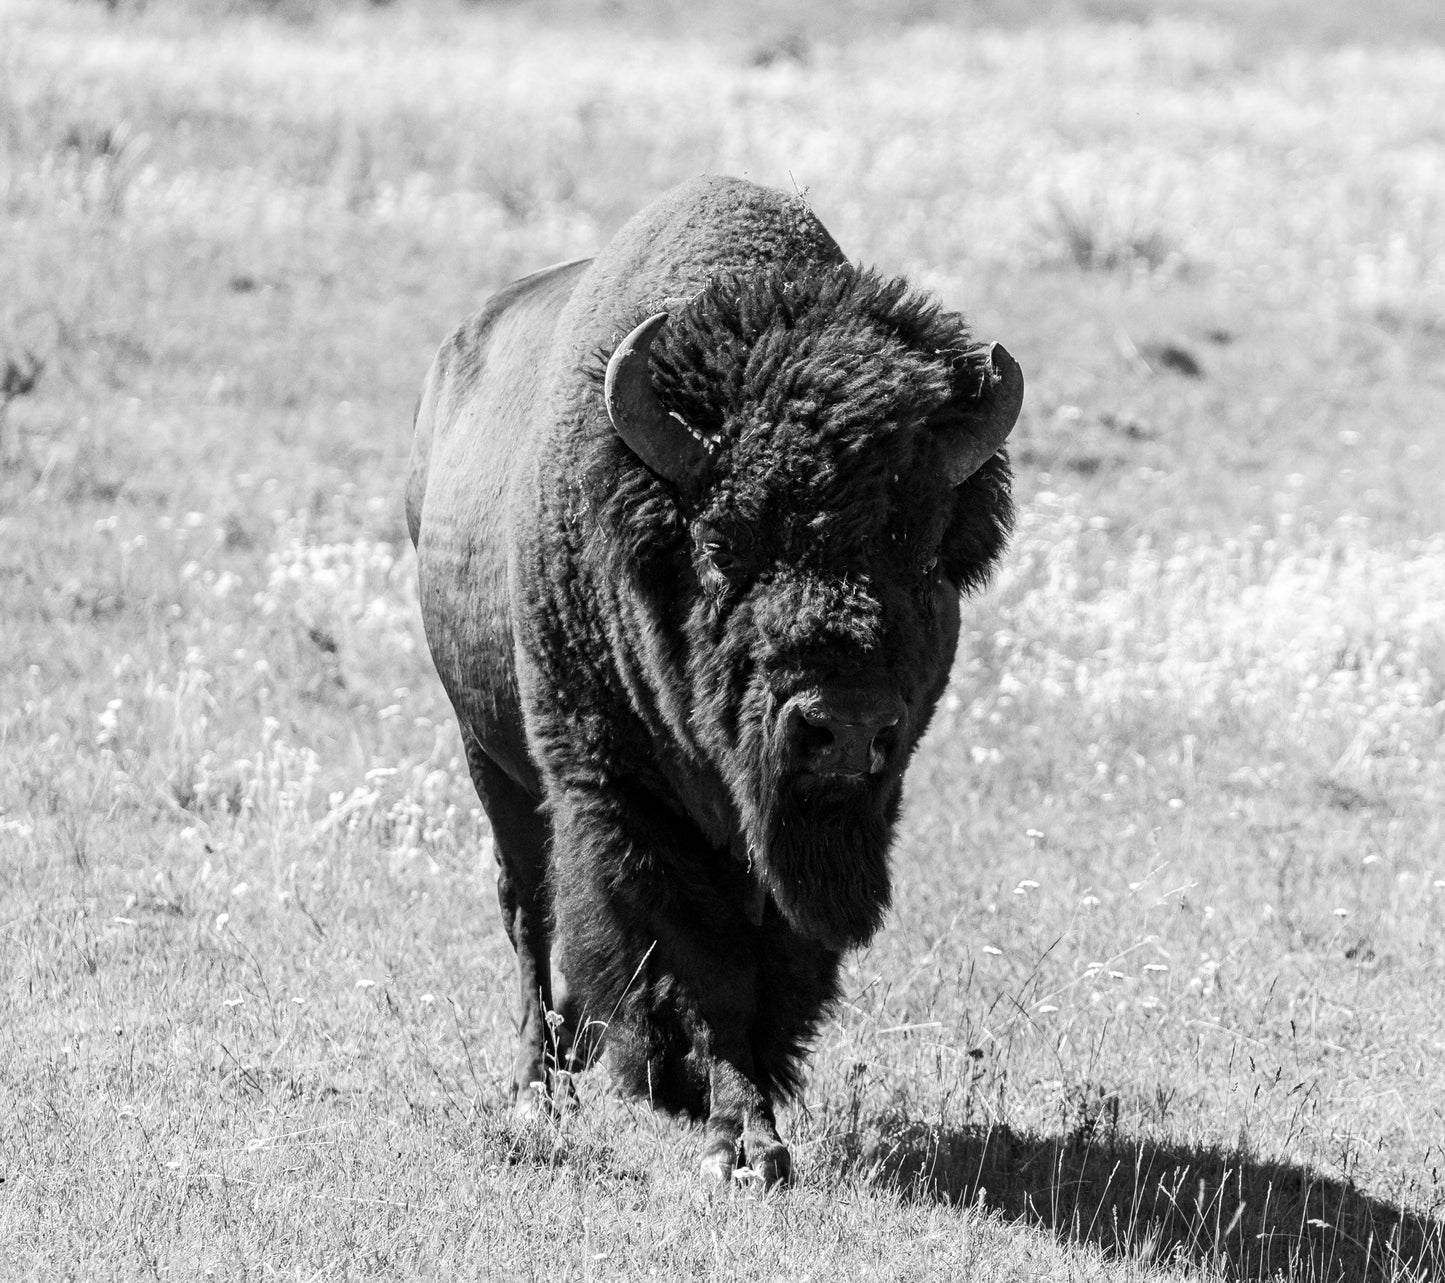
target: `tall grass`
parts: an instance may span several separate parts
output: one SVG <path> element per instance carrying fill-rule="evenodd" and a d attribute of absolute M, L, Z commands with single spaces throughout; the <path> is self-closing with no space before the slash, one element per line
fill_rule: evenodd
<path fill-rule="evenodd" d="M 1439 507 L 1444 176 L 1437 145 L 1445 62 L 1438 50 L 1255 40 L 1251 26 L 1081 9 L 1033 26 L 982 4 L 958 14 L 852 8 L 821 29 L 690 24 L 665 5 L 654 29 L 558 7 L 355 5 L 206 13 L 155 0 L 148 7 L 14 3 L 0 17 L 0 372 L 0 634 L 0 1077 L 0 1234 L 9 1278 L 70 1274 L 700 1277 L 1432 1279 L 1445 1272 L 1442 1238 L 1445 620 Z M 801 188 L 848 251 L 936 290 L 1021 357 L 1031 389 L 1013 447 L 1023 521 L 996 584 L 967 605 L 959 664 L 909 782 L 893 916 L 871 949 L 848 960 L 845 1001 L 821 1035 L 805 1100 L 788 1115 L 801 1183 L 782 1198 L 705 1200 L 690 1181 L 694 1137 L 583 1076 L 576 1115 L 523 1126 L 506 1115 L 514 980 L 490 890 L 491 842 L 422 639 L 399 500 L 413 396 L 435 343 L 493 287 L 523 270 L 591 251 L 651 193 L 703 169 Z"/>

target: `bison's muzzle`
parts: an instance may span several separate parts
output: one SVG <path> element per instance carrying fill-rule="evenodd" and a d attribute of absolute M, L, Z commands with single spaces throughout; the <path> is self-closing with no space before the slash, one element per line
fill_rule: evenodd
<path fill-rule="evenodd" d="M 821 689 L 798 694 L 785 705 L 782 716 L 790 760 L 804 788 L 818 778 L 864 778 L 884 773 L 901 738 L 900 727 L 906 712 L 902 699 L 890 693 L 871 690 Z"/>

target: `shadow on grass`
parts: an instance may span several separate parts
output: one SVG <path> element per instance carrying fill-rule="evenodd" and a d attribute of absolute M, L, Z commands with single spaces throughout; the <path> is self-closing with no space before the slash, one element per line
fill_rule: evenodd
<path fill-rule="evenodd" d="M 896 1121 L 882 1124 L 880 1141 L 854 1156 L 851 1164 L 875 1184 L 896 1189 L 907 1197 L 986 1208 L 1010 1218 L 1049 1229 L 1061 1239 L 1094 1244 L 1109 1255 L 1166 1262 L 1185 1261 L 1214 1268 L 1234 1279 L 1274 1278 L 1398 1283 L 1445 1278 L 1445 1222 L 1374 1197 L 1305 1167 L 1252 1158 L 1247 1154 L 1107 1136 L 1083 1128 L 1063 1137 L 1028 1135 L 1003 1127 L 952 1130 Z"/>

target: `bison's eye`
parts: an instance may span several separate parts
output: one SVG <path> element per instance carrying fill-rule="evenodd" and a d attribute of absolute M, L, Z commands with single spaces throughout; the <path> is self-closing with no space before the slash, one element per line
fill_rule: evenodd
<path fill-rule="evenodd" d="M 922 572 L 925 577 L 931 576 L 937 571 L 939 564 L 939 558 L 936 554 L 927 560 L 923 567 Z"/>
<path fill-rule="evenodd" d="M 740 560 L 733 551 L 723 544 L 714 542 L 702 545 L 703 554 L 710 568 L 726 578 L 732 578 L 739 572 Z"/>
<path fill-rule="evenodd" d="M 699 573 L 704 585 L 710 592 L 721 593 L 729 584 L 742 576 L 744 569 L 743 562 L 737 551 L 735 542 L 730 540 L 714 527 L 705 526 L 696 531 L 696 541 L 699 557 Z"/>

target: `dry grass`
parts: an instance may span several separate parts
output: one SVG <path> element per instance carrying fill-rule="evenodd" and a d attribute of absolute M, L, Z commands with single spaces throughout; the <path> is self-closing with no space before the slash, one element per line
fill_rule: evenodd
<path fill-rule="evenodd" d="M 1256 41 L 1254 27 L 1080 17 L 1004 27 L 911 20 L 804 39 L 564 23 L 559 6 L 296 6 L 199 22 L 177 3 L 50 6 L 15 0 L 0 15 L 0 838 L 0 1252 L 6 1278 L 194 1276 L 667 1278 L 1430 1279 L 1445 1276 L 1445 756 L 1445 556 L 1439 518 L 1445 461 L 1445 180 L 1440 49 L 1334 48 L 1325 6 L 1308 42 Z M 516 1127 L 502 1108 L 512 1036 L 510 959 L 489 889 L 490 843 L 422 640 L 399 501 L 412 399 L 435 342 L 493 287 L 523 270 L 594 249 L 649 193 L 702 169 L 802 187 L 849 251 L 936 288 L 1021 357 L 1031 389 L 1015 452 L 1025 522 L 997 586 L 971 605 L 955 681 L 911 780 L 894 915 L 872 950 L 849 961 L 847 1000 L 821 1038 L 805 1103 L 788 1118 L 802 1180 L 782 1198 L 706 1201 L 689 1176 L 696 1137 L 583 1081 L 583 1109 L 558 1126 Z"/>

